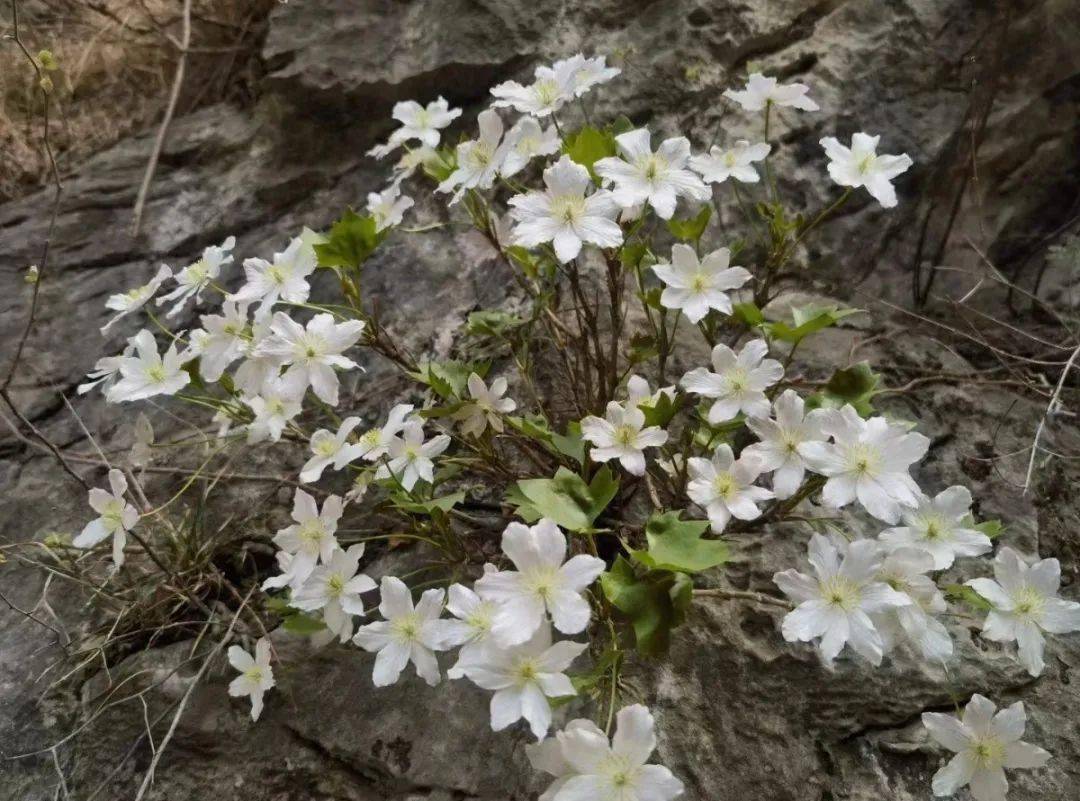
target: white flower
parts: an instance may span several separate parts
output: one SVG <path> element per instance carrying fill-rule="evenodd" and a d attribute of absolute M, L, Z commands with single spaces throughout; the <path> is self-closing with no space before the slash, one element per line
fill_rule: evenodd
<path fill-rule="evenodd" d="M 821 496 L 828 506 L 840 508 L 857 499 L 871 515 L 890 524 L 896 523 L 903 509 L 917 507 L 919 490 L 908 472 L 911 465 L 924 458 L 929 446 L 929 439 L 918 433 L 908 433 L 903 427 L 891 424 L 882 416 L 863 420 L 850 404 L 839 410 L 828 409 L 821 418 L 821 432 L 834 439 L 832 443 L 806 442 L 799 446 L 799 452 L 810 469 L 827 477 Z"/>
<path fill-rule="evenodd" d="M 159 306 L 170 300 L 177 301 L 165 316 L 172 317 L 180 313 L 190 299 L 194 298 L 196 302 L 200 301 L 202 291 L 219 277 L 223 266 L 232 263 L 233 259 L 231 252 L 235 245 L 235 237 L 230 236 L 220 245 L 213 245 L 205 248 L 201 258 L 184 268 L 173 277 L 178 285 L 172 291 L 155 301 Z"/>
<path fill-rule="evenodd" d="M 442 621 L 443 642 L 447 649 L 461 646 L 456 663 L 446 672 L 451 680 L 465 676 L 463 666 L 469 664 L 473 657 L 488 644 L 492 642 L 491 630 L 497 605 L 493 602 L 482 598 L 471 589 L 461 584 L 454 584 L 448 589 L 447 610 L 457 619 Z M 487 564 L 484 573 L 495 571 L 494 565 Z"/>
<path fill-rule="evenodd" d="M 292 516 L 295 523 L 278 531 L 273 541 L 282 550 L 293 555 L 288 571 L 264 581 L 263 590 L 286 586 L 299 587 L 306 581 L 319 561 L 327 565 L 332 556 L 340 547 L 334 535 L 343 510 L 343 502 L 339 496 L 331 495 L 324 502 L 321 512 L 314 498 L 299 487 L 295 492 Z"/>
<path fill-rule="evenodd" d="M 560 73 L 564 70 L 569 70 L 571 75 L 570 82 L 574 95 L 579 98 L 595 86 L 608 82 L 621 73 L 620 68 L 608 67 L 604 56 L 588 58 L 579 53 L 568 59 L 556 61 L 552 68 L 555 73 Z"/>
<path fill-rule="evenodd" d="M 408 141 L 417 140 L 430 149 L 440 144 L 441 129 L 445 128 L 462 113 L 460 109 L 450 109 L 446 100 L 441 96 L 424 106 L 415 101 L 402 101 L 395 104 L 392 110 L 392 117 L 401 123 L 401 127 L 393 132 L 386 143 L 372 148 L 368 154 L 380 159 Z"/>
<path fill-rule="evenodd" d="M 432 148 L 425 146 L 412 149 L 407 149 L 391 169 L 391 183 L 397 185 L 414 174 L 416 170 L 422 167 L 426 162 L 439 160 L 438 153 Z"/>
<path fill-rule="evenodd" d="M 444 590 L 430 589 L 424 592 L 415 607 L 408 587 L 399 579 L 391 576 L 385 576 L 381 579 L 379 612 L 386 619 L 360 627 L 353 639 L 354 643 L 370 652 L 377 652 L 372 676 L 374 685 L 380 687 L 394 684 L 407 664 L 411 661 L 415 667 L 417 675 L 431 686 L 438 685 L 441 677 L 434 650 L 444 650 L 442 627 L 438 619 L 442 611 Z"/>
<path fill-rule="evenodd" d="M 163 356 L 158 354 L 156 343 L 150 331 L 144 329 L 130 340 L 137 355 L 123 358 L 119 368 L 121 379 L 106 392 L 106 400 L 111 403 L 139 400 L 161 394 L 173 395 L 189 383 L 190 375 L 182 369 L 183 357 L 178 352 L 174 341 Z"/>
<path fill-rule="evenodd" d="M 151 422 L 144 412 L 140 412 L 133 426 L 133 443 L 129 457 L 133 466 L 143 468 L 147 466 L 153 459 L 153 452 L 152 447 L 155 441 L 155 435 Z"/>
<path fill-rule="evenodd" d="M 370 429 L 360 436 L 358 443 L 354 446 L 356 455 L 372 462 L 377 461 L 387 454 L 398 433 L 404 428 L 407 418 L 413 410 L 412 404 L 398 404 L 393 407 L 389 413 L 387 422 L 381 427 Z"/>
<path fill-rule="evenodd" d="M 272 669 L 270 665 L 270 642 L 264 637 L 256 641 L 254 657 L 239 646 L 231 646 L 227 653 L 229 662 L 234 669 L 240 671 L 241 675 L 232 680 L 228 689 L 229 695 L 235 697 L 250 696 L 252 706 L 251 711 L 252 720 L 257 721 L 263 710 L 263 695 L 275 685 Z"/>
<path fill-rule="evenodd" d="M 508 134 L 507 139 L 511 144 L 507 151 L 500 172 L 505 177 L 513 176 L 522 170 L 534 157 L 550 155 L 559 151 L 561 142 L 554 126 L 550 126 L 544 131 L 535 118 L 527 116 L 519 119 Z"/>
<path fill-rule="evenodd" d="M 207 382 L 215 382 L 219 380 L 227 367 L 234 361 L 244 355 L 251 335 L 247 317 L 247 304 L 237 304 L 227 301 L 222 304 L 223 315 L 202 315 L 200 319 L 205 334 L 200 340 L 198 349 L 200 374 Z"/>
<path fill-rule="evenodd" d="M 621 709 L 618 714 L 615 734 L 610 743 L 606 735 L 598 729 L 575 721 L 555 736 L 561 747 L 561 755 L 570 768 L 560 787 L 550 798 L 554 801 L 669 801 L 683 794 L 683 784 L 666 767 L 646 763 L 657 745 L 654 719 L 646 707 L 636 704 Z"/>
<path fill-rule="evenodd" d="M 738 354 L 724 344 L 717 344 L 712 351 L 712 363 L 716 373 L 704 368 L 695 368 L 684 375 L 680 384 L 688 392 L 716 399 L 708 413 L 708 422 L 713 425 L 732 420 L 741 412 L 750 417 L 768 417 L 771 406 L 763 391 L 783 378 L 784 368 L 778 361 L 765 358 L 769 348 L 764 340 L 758 339 L 746 343 Z"/>
<path fill-rule="evenodd" d="M 830 160 L 827 170 L 835 182 L 845 187 L 864 187 L 885 208 L 896 207 L 897 197 L 891 181 L 912 166 L 913 162 L 907 154 L 895 155 L 875 155 L 880 136 L 871 136 L 864 133 L 854 133 L 850 149 L 844 146 L 834 137 L 821 138 L 820 142 Z"/>
<path fill-rule="evenodd" d="M 924 658 L 933 662 L 942 662 L 953 654 L 953 645 L 949 633 L 943 624 L 932 616 L 946 612 L 947 606 L 944 597 L 934 582 L 926 573 L 934 569 L 934 559 L 927 551 L 915 548 L 899 548 L 886 556 L 879 571 L 877 578 L 899 592 L 906 594 L 912 600 L 911 604 L 870 616 L 883 639 L 885 652 L 889 652 L 903 638 L 909 639 L 918 646 Z"/>
<path fill-rule="evenodd" d="M 689 480 L 686 491 L 690 499 L 704 508 L 709 518 L 712 532 L 722 532 L 732 517 L 744 520 L 753 520 L 761 515 L 756 504 L 774 497 L 773 492 L 753 484 L 762 471 L 760 460 L 744 451 L 736 461 L 730 446 L 721 443 L 715 450 L 711 459 L 693 457 L 688 460 Z"/>
<path fill-rule="evenodd" d="M 239 290 L 228 297 L 232 302 L 260 302 L 260 313 L 266 314 L 272 306 L 280 300 L 292 303 L 305 303 L 309 297 L 310 289 L 307 279 L 316 268 L 317 262 L 313 246 L 300 237 L 294 237 L 283 252 L 274 254 L 273 263 L 260 258 L 247 258 L 243 264 L 246 282 Z"/>
<path fill-rule="evenodd" d="M 774 574 L 773 580 L 798 606 L 785 616 L 782 623 L 782 635 L 789 642 L 807 642 L 819 638 L 818 651 L 824 663 L 830 666 L 847 642 L 859 654 L 875 665 L 880 664 L 884 651 L 884 641 L 869 615 L 888 612 L 892 608 L 911 605 L 913 600 L 878 579 L 883 559 L 881 546 L 873 540 L 859 540 L 843 546 L 843 554 L 828 538 L 815 533 L 809 542 L 808 557 L 816 575 L 810 576 L 792 569 Z"/>
<path fill-rule="evenodd" d="M 589 645 L 583 642 L 563 641 L 553 644 L 550 625 L 545 621 L 527 642 L 506 648 L 488 646 L 473 650 L 468 659 L 460 659 L 457 668 L 480 688 L 495 691 L 490 703 L 491 725 L 493 731 L 500 731 L 524 717 L 537 739 L 543 739 L 549 729 L 552 713 L 548 698 L 576 695 L 576 691 L 564 671 Z"/>
<path fill-rule="evenodd" d="M 375 221 L 376 231 L 381 231 L 389 227 L 395 226 L 402 223 L 404 212 L 413 206 L 415 201 L 410 197 L 400 195 L 400 184 L 393 183 L 381 193 L 369 193 L 367 199 L 367 209 Z"/>
<path fill-rule="evenodd" d="M 933 556 L 935 571 L 950 568 L 957 556 L 978 556 L 989 552 L 992 548 L 991 539 L 968 523 L 972 498 L 969 490 L 961 486 L 952 486 L 931 499 L 921 493 L 917 496 L 917 506 L 913 509 L 902 509 L 903 526 L 885 530 L 878 537 L 889 548 L 915 547 L 925 550 Z"/>
<path fill-rule="evenodd" d="M 746 424 L 761 441 L 746 447 L 742 453 L 758 456 L 763 472 L 775 471 L 772 478 L 773 490 L 777 499 L 787 499 L 794 495 L 803 482 L 807 466 L 799 451 L 799 446 L 805 442 L 822 440 L 824 435 L 821 429 L 822 411 L 817 409 L 804 414 L 804 400 L 793 390 L 787 389 L 774 402 L 775 420 L 762 417 L 750 417 Z"/>
<path fill-rule="evenodd" d="M 457 147 L 457 169 L 438 186 L 436 192 L 454 192 L 450 204 L 456 203 L 467 189 L 486 189 L 491 187 L 500 170 L 511 143 L 503 140 L 503 123 L 497 112 L 489 109 L 480 113 L 477 118 L 480 133 L 478 139 L 460 143 Z"/>
<path fill-rule="evenodd" d="M 129 338 L 128 343 L 122 353 L 116 356 L 104 357 L 97 360 L 92 371 L 85 376 L 89 380 L 77 386 L 77 394 L 84 395 L 96 386 L 100 386 L 103 392 L 120 376 L 120 368 L 126 358 L 130 358 L 134 351 L 134 344 L 135 338 Z"/>
<path fill-rule="evenodd" d="M 577 634 L 585 629 L 592 614 L 584 592 L 606 567 L 602 559 L 580 553 L 564 563 L 567 547 L 566 537 L 554 522 L 546 518 L 531 527 L 515 522 L 509 524 L 502 534 L 502 550 L 518 570 L 488 572 L 473 585 L 480 597 L 495 602 L 498 606 L 492 628 L 496 642 L 506 647 L 527 641 L 543 623 L 545 614 L 549 613 L 556 629 L 566 634 Z"/>
<path fill-rule="evenodd" d="M 491 88 L 491 94 L 497 99 L 491 103 L 493 108 L 510 107 L 520 112 L 538 117 L 548 116 L 560 108 L 576 94 L 575 74 L 580 66 L 568 60 L 558 62 L 551 67 L 538 66 L 534 73 L 534 82 L 527 87 L 515 81 L 508 81 Z"/>
<path fill-rule="evenodd" d="M 562 745 L 558 734 L 536 743 L 525 744 L 525 752 L 533 768 L 547 773 L 558 778 L 539 796 L 538 801 L 552 801 L 570 778 L 578 773 L 564 756 L 562 750 Z M 582 730 L 594 734 L 598 737 L 606 739 L 604 732 L 589 719 L 576 719 L 566 725 L 564 732 L 572 732 Z"/>
<path fill-rule="evenodd" d="M 514 244 L 526 247 L 533 247 L 552 241 L 558 259 L 564 264 L 577 257 L 584 241 L 608 249 L 622 243 L 622 231 L 614 219 L 619 211 L 610 191 L 598 190 L 587 196 L 586 191 L 591 183 L 587 170 L 564 155 L 553 165 L 544 170 L 543 177 L 546 189 L 513 196 L 507 201 L 511 207 L 511 215 L 517 222 L 513 232 Z"/>
<path fill-rule="evenodd" d="M 649 130 L 642 128 L 618 135 L 615 139 L 621 158 L 609 157 L 598 160 L 594 166 L 596 173 L 606 180 L 614 183 L 613 198 L 621 208 L 630 208 L 647 201 L 659 217 L 666 220 L 673 216 L 678 196 L 692 201 L 701 202 L 710 199 L 709 190 L 696 174 L 686 168 L 690 155 L 690 143 L 684 136 L 665 139 L 654 153 L 651 149 Z"/>
<path fill-rule="evenodd" d="M 778 84 L 777 79 L 764 76 L 760 73 L 752 73 L 744 90 L 725 90 L 724 96 L 734 100 L 746 111 L 758 111 L 764 109 L 768 104 L 791 107 L 809 111 L 819 110 L 818 104 L 806 96 L 810 87 L 800 83 Z"/>
<path fill-rule="evenodd" d="M 411 491 L 419 479 L 430 483 L 434 483 L 434 458 L 444 452 L 450 444 L 450 437 L 445 434 L 440 434 L 425 442 L 422 420 L 410 420 L 403 425 L 401 436 L 392 438 L 388 450 L 388 461 L 380 466 L 376 474 L 377 478 L 384 479 L 393 475 L 406 491 Z"/>
<path fill-rule="evenodd" d="M 507 378 L 502 377 L 496 378 L 489 389 L 481 377 L 475 373 L 471 373 L 467 381 L 471 401 L 466 402 L 454 415 L 454 419 L 460 421 L 462 433 L 473 436 L 480 436 L 488 425 L 496 432 L 502 432 L 504 427 L 501 415 L 510 413 L 516 409 L 516 403 L 513 399 L 501 397 L 506 393 L 508 386 Z"/>
<path fill-rule="evenodd" d="M 172 275 L 170 268 L 163 263 L 149 283 L 132 289 L 126 292 L 112 295 L 107 299 L 105 304 L 106 308 L 119 312 L 112 319 L 99 329 L 103 335 L 117 322 L 127 315 L 143 307 L 156 293 L 164 281 Z"/>
<path fill-rule="evenodd" d="M 270 334 L 270 315 L 257 313 L 253 319 L 250 331 L 250 338 L 246 340 L 242 350 L 243 361 L 236 369 L 232 380 L 237 389 L 248 395 L 259 395 L 268 381 L 280 374 L 280 361 L 276 358 L 254 355 L 259 346 Z M 300 387 L 301 395 L 306 388 Z"/>
<path fill-rule="evenodd" d="M 357 448 L 354 444 L 351 448 L 348 443 L 349 436 L 361 421 L 359 417 L 349 417 L 342 421 L 336 434 L 326 429 L 320 429 L 313 433 L 309 442 L 313 455 L 303 466 L 299 478 L 302 483 L 313 483 L 319 480 L 325 468 L 333 464 L 334 470 L 340 470 L 357 457 Z"/>
<path fill-rule="evenodd" d="M 708 155 L 692 156 L 689 161 L 689 166 L 701 175 L 707 183 L 722 183 L 730 177 L 745 183 L 755 183 L 760 181 L 760 176 L 751 163 L 764 160 L 771 151 L 771 145 L 764 143 L 751 144 L 748 140 L 737 140 L 732 147 L 725 149 L 715 145 L 711 147 Z"/>
<path fill-rule="evenodd" d="M 369 469 L 364 469 L 356 474 L 349 489 L 344 496 L 344 500 L 346 504 L 352 503 L 361 500 L 366 494 L 374 477 L 373 471 Z"/>
<path fill-rule="evenodd" d="M 721 248 L 700 259 L 692 246 L 680 243 L 672 246 L 672 263 L 659 262 L 652 267 L 655 274 L 667 285 L 663 291 L 660 302 L 667 309 L 681 309 L 691 323 L 697 323 L 707 315 L 711 308 L 728 315 L 732 314 L 732 303 L 727 292 L 743 286 L 752 276 L 747 270 L 739 266 L 730 266 L 730 252 L 728 248 Z"/>
<path fill-rule="evenodd" d="M 674 402 L 676 389 L 673 385 L 659 388 L 656 392 L 653 392 L 647 380 L 639 375 L 630 375 L 627 380 L 628 407 L 654 407 L 659 403 L 662 396 L 666 396 L 670 401 Z"/>
<path fill-rule="evenodd" d="M 304 611 L 322 610 L 322 619 L 329 631 L 338 636 L 340 642 L 344 643 L 354 634 L 351 616 L 367 614 L 360 594 L 376 589 L 375 581 L 365 574 L 358 572 L 359 561 L 365 550 L 364 543 L 358 543 L 345 550 L 338 549 L 334 551 L 328 562 L 314 569 L 290 600 L 290 605 Z"/>
<path fill-rule="evenodd" d="M 267 440 L 274 442 L 278 441 L 289 422 L 302 411 L 301 399 L 307 387 L 292 379 L 280 378 L 275 375 L 266 379 L 258 395 L 241 399 L 254 413 L 254 419 L 247 427 L 248 443 L 254 443 Z"/>
<path fill-rule="evenodd" d="M 975 801 L 1005 801 L 1008 784 L 1003 768 L 1036 768 L 1044 766 L 1051 755 L 1043 749 L 1020 740 L 1027 724 L 1023 703 L 1019 701 L 999 712 L 990 700 L 979 694 L 974 694 L 964 710 L 962 720 L 947 714 L 928 712 L 922 714 L 922 722 L 934 740 L 957 755 L 934 774 L 932 785 L 934 796 L 949 796 L 967 783 Z"/>
<path fill-rule="evenodd" d="M 581 421 L 582 437 L 594 445 L 589 454 L 596 463 L 616 459 L 630 474 L 638 476 L 644 475 L 646 467 L 644 448 L 663 446 L 669 435 L 658 426 L 645 427 L 645 415 L 636 404 L 627 408 L 615 401 L 610 401 L 606 410 L 606 419 L 590 415 Z"/>
<path fill-rule="evenodd" d="M 982 578 L 965 582 L 993 605 L 982 626 L 982 637 L 999 642 L 1017 641 L 1020 662 L 1032 676 L 1039 676 L 1044 668 L 1043 654 L 1044 644 L 1043 632 L 1059 634 L 1080 630 L 1080 603 L 1059 598 L 1060 576 L 1060 562 L 1053 558 L 1043 559 L 1029 566 L 1012 548 L 1002 547 L 994 561 L 995 580 Z"/>
<path fill-rule="evenodd" d="M 112 558 L 117 569 L 123 564 L 127 532 L 133 529 L 140 517 L 138 510 L 124 499 L 127 488 L 127 482 L 122 472 L 116 469 L 110 469 L 108 475 L 111 492 L 96 487 L 89 490 L 88 501 L 92 509 L 98 513 L 99 517 L 89 522 L 72 541 L 73 546 L 80 548 L 90 548 L 111 536 L 112 540 Z"/>
<path fill-rule="evenodd" d="M 284 312 L 275 312 L 268 335 L 256 348 L 255 355 L 277 358 L 282 365 L 289 365 L 285 375 L 294 378 L 299 385 L 310 386 L 318 398 L 333 407 L 338 404 L 339 381 L 334 368 L 353 369 L 359 365 L 341 354 L 359 341 L 365 326 L 363 321 L 353 319 L 337 324 L 330 313 L 318 313 L 303 327 Z"/>

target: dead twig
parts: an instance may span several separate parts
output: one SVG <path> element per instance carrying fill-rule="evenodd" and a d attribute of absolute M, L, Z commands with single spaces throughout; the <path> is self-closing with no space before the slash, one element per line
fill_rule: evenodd
<path fill-rule="evenodd" d="M 137 237 L 140 231 L 144 209 L 157 166 L 179 98 L 184 79 L 191 37 L 191 20 L 192 0 L 185 0 L 182 21 L 182 33 L 178 48 L 179 56 L 167 106 L 157 134 L 136 200 L 131 228 L 132 237 Z"/>
<path fill-rule="evenodd" d="M 1080 356 L 1080 344 L 1073 351 L 1068 361 L 1064 367 L 1048 404 L 1045 412 L 1040 419 L 1032 446 L 1023 489 L 1023 494 L 1027 495 L 1033 474 L 1036 458 L 1039 451 L 1039 443 L 1043 433 L 1047 419 L 1052 416 L 1059 402 L 1060 396 L 1070 370 Z"/>

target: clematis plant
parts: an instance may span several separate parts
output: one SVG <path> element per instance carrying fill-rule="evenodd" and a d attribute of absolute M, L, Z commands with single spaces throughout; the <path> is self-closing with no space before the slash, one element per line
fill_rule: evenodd
<path fill-rule="evenodd" d="M 376 688 L 416 680 L 440 684 L 439 653 L 450 652 L 449 678 L 470 680 L 461 692 L 488 693 L 492 730 L 526 729 L 539 741 L 525 749 L 533 766 L 554 778 L 542 801 L 668 801 L 684 793 L 683 783 L 653 758 L 664 716 L 636 703 L 638 655 L 662 659 L 696 603 L 757 603 L 775 610 L 776 639 L 793 659 L 814 654 L 835 671 L 922 662 L 920 681 L 938 680 L 946 697 L 956 632 L 972 618 L 951 611 L 957 603 L 981 608 L 985 640 L 1018 643 L 1019 662 L 1035 676 L 1043 671 L 1047 638 L 1080 630 L 1080 604 L 1061 597 L 1059 563 L 999 547 L 992 578 L 945 585 L 940 571 L 977 568 L 1003 531 L 992 521 L 977 522 L 966 487 L 938 487 L 920 465 L 931 444 L 880 397 L 881 376 L 838 355 L 831 374 L 801 369 L 802 341 L 842 322 L 854 310 L 778 304 L 780 294 L 815 271 L 806 246 L 859 187 L 888 209 L 902 202 L 911 158 L 878 154 L 881 139 L 858 132 L 848 147 L 828 136 L 806 166 L 843 187 L 818 210 L 782 194 L 774 159 L 802 135 L 769 136 L 777 117 L 821 111 L 808 86 L 756 73 L 722 95 L 740 122 L 704 141 L 669 127 L 591 118 L 590 96 L 621 73 L 602 56 L 576 54 L 499 84 L 475 118 L 430 95 L 394 105 L 392 132 L 370 152 L 385 161 L 386 184 L 366 188 L 366 214 L 349 209 L 323 231 L 286 232 L 242 255 L 243 274 L 229 269 L 237 241 L 230 237 L 174 276 L 167 321 L 185 322 L 199 303 L 199 328 L 173 331 L 153 316 L 151 301 L 172 271 L 148 272 L 148 284 L 106 302 L 118 321 L 148 318 L 122 352 L 99 359 L 78 392 L 101 391 L 109 404 L 153 401 L 184 409 L 187 439 L 143 438 L 130 467 L 147 466 L 152 449 L 198 447 L 199 459 L 160 503 L 115 469 L 89 499 L 96 516 L 73 541 L 72 576 L 135 608 L 151 586 L 176 592 L 168 628 L 224 632 L 230 661 L 238 672 L 229 692 L 250 698 L 255 719 L 274 680 L 269 637 L 306 636 L 313 646 L 351 648 Z M 408 333 L 410 319 L 381 302 L 366 275 L 383 243 L 448 228 L 506 298 L 425 342 Z M 923 718 L 935 739 L 959 755 L 930 782 L 939 795 L 969 784 L 978 801 L 1001 801 L 1005 768 L 1040 766 L 1045 752 L 1020 742 L 1024 715 L 975 696 L 961 721 L 934 713 Z M 809 573 L 793 565 L 773 575 L 774 586 L 732 589 L 724 567 L 737 549 L 744 563 L 770 547 L 807 547 Z M 257 504 L 218 503 L 218 494 L 235 484 L 268 480 L 276 487 Z M 110 536 L 116 570 L 90 581 L 80 573 Z M 126 614 L 111 621 L 121 637 L 141 635 Z M 150 512 L 141 517 L 125 496 L 129 488 Z M 429 197 L 446 204 L 434 219 Z M 291 523 L 281 505 L 292 494 Z"/>

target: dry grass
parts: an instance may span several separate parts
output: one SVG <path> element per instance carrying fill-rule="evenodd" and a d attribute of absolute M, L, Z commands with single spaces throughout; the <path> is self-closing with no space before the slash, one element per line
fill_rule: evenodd
<path fill-rule="evenodd" d="M 61 171 L 67 171 L 85 157 L 154 122 L 162 113 L 177 57 L 182 0 L 19 0 L 21 39 L 33 54 L 47 48 L 60 65 L 53 78 L 54 123 L 51 134 Z M 197 0 L 193 20 L 192 50 L 188 59 L 188 73 L 177 113 L 223 100 L 250 103 L 261 68 L 259 54 L 266 17 L 276 0 Z M 0 55 L 0 202 L 21 195 L 44 183 L 49 165 L 40 145 L 40 97 L 31 68 L 6 38 L 11 29 L 11 0 L 0 0 L 0 31 L 5 37 Z"/>

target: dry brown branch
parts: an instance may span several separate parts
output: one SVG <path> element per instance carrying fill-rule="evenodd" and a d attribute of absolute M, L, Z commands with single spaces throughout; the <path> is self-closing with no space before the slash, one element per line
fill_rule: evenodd
<path fill-rule="evenodd" d="M 178 46 L 179 56 L 167 106 L 159 128 L 136 200 L 131 228 L 132 237 L 137 237 L 141 227 L 144 208 L 157 166 L 179 98 L 184 79 L 191 36 L 191 18 L 192 0 L 184 0 L 184 8 L 182 20 L 182 35 Z"/>

